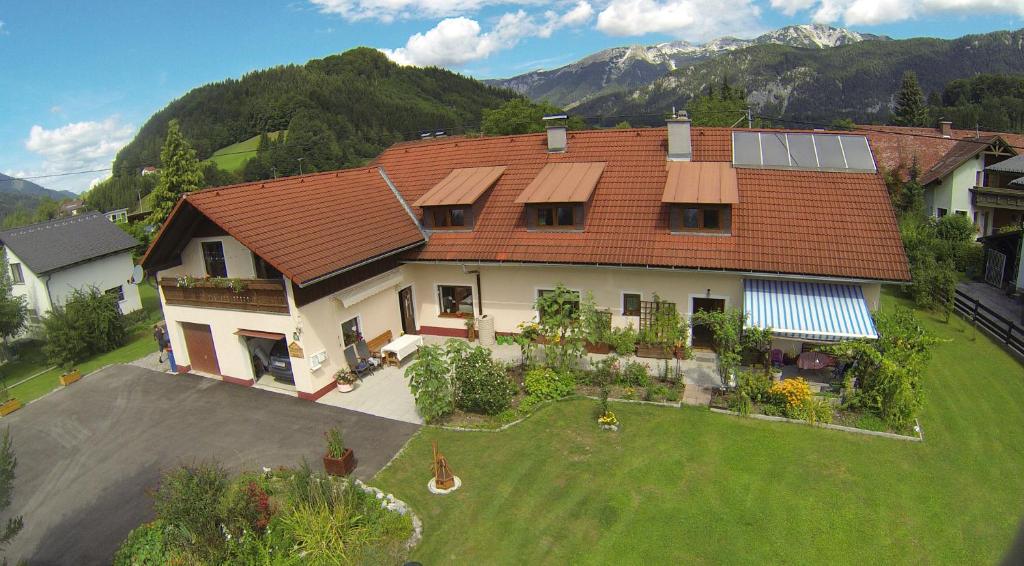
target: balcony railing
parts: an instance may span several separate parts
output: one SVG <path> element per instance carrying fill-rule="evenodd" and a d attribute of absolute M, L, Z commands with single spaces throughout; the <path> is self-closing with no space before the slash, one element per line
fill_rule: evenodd
<path fill-rule="evenodd" d="M 283 281 L 262 279 L 246 279 L 236 280 L 242 288 L 237 291 L 228 286 L 223 281 L 197 280 L 180 283 L 177 278 L 164 278 L 159 281 L 166 304 L 172 305 L 285 314 L 290 313 Z"/>
<path fill-rule="evenodd" d="M 971 191 L 974 195 L 974 204 L 978 206 L 984 206 L 1020 210 L 1024 210 L 1024 190 L 1018 189 L 975 186 Z"/>

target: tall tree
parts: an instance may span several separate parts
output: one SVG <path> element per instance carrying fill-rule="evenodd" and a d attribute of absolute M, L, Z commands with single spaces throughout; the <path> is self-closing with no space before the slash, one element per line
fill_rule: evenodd
<path fill-rule="evenodd" d="M 0 512 L 10 506 L 12 498 L 17 461 L 14 452 L 9 429 L 6 429 L 0 439 Z M 4 549 L 23 527 L 23 520 L 21 516 L 9 518 L 0 530 L 0 550 Z M 5 565 L 6 559 L 0 559 Z"/>
<path fill-rule="evenodd" d="M 928 109 L 923 92 L 919 86 L 916 74 L 912 71 L 906 71 L 903 76 L 900 88 L 896 95 L 893 124 L 900 126 L 910 126 L 925 127 L 929 125 Z"/>
<path fill-rule="evenodd" d="M 489 110 L 484 109 L 481 130 L 485 135 L 509 135 L 541 132 L 545 131 L 544 116 L 548 115 L 563 114 L 562 110 L 548 103 L 533 103 L 523 98 L 517 98 L 508 101 L 498 108 Z M 574 116 L 567 119 L 567 127 L 572 130 L 582 129 L 586 126 L 581 118 Z"/>
<path fill-rule="evenodd" d="M 745 126 L 747 122 L 747 114 L 748 106 L 745 93 L 742 89 L 732 87 L 724 80 L 721 87 L 717 89 L 712 84 L 706 95 L 698 96 L 690 100 L 687 106 L 687 111 L 692 121 L 694 126 L 729 127 L 739 124 Z M 760 120 L 754 120 L 754 126 L 760 126 Z"/>
<path fill-rule="evenodd" d="M 161 153 L 161 169 L 159 182 L 153 191 L 153 205 L 151 214 L 148 219 L 148 223 L 159 226 L 166 219 L 180 197 L 203 186 L 204 178 L 202 168 L 195 151 L 184 137 L 176 120 L 169 122 L 168 132 Z"/>
<path fill-rule="evenodd" d="M 9 339 L 19 334 L 26 326 L 28 314 L 28 309 L 25 297 L 13 294 L 13 283 L 11 279 L 6 250 L 1 250 L 0 255 L 0 338 L 6 355 L 7 343 Z"/>

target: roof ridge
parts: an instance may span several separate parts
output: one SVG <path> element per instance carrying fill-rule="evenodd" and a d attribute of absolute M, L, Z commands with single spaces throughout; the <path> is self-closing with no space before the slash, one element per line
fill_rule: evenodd
<path fill-rule="evenodd" d="M 369 165 L 350 168 L 342 168 L 326 171 L 310 173 L 298 175 L 238 183 L 227 185 L 208 187 L 185 193 L 184 197 L 216 191 L 236 189 L 258 185 L 263 186 L 270 184 L 282 183 L 288 181 L 303 180 L 308 178 L 323 177 L 332 175 L 337 176 L 342 173 L 357 172 L 363 170 L 373 170 L 377 166 Z"/>
<path fill-rule="evenodd" d="M 78 222 L 100 216 L 106 217 L 98 211 L 92 211 L 81 214 L 64 217 L 60 217 L 0 231 L 0 235 L 11 235 L 30 232 L 36 229 L 53 227 L 61 225 L 63 223 Z"/>

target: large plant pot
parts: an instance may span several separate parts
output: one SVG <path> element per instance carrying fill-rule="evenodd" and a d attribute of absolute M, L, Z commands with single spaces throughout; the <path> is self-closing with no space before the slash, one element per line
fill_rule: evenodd
<path fill-rule="evenodd" d="M 672 350 L 661 345 L 639 344 L 638 343 L 636 356 L 640 357 L 660 359 L 670 359 L 674 356 Z"/>
<path fill-rule="evenodd" d="M 328 455 L 323 456 L 323 462 L 326 473 L 335 476 L 347 476 L 354 470 L 356 463 L 353 452 L 350 448 L 346 448 L 343 453 L 341 458 L 332 458 Z"/>
<path fill-rule="evenodd" d="M 344 393 L 353 391 L 355 387 L 355 383 L 344 383 L 339 381 L 336 385 L 339 392 Z"/>
<path fill-rule="evenodd" d="M 60 383 L 64 386 L 67 386 L 77 381 L 82 377 L 79 369 L 74 369 L 61 375 L 59 379 Z"/>
<path fill-rule="evenodd" d="M 599 354 L 608 354 L 611 352 L 611 348 L 609 344 L 605 343 L 592 343 L 588 341 L 585 341 L 584 346 L 588 353 Z"/>
<path fill-rule="evenodd" d="M 476 331 L 475 327 L 471 327 L 467 328 L 467 339 L 470 343 L 476 340 Z"/>
<path fill-rule="evenodd" d="M 0 416 L 5 416 L 21 408 L 22 404 L 19 400 L 12 398 L 5 402 L 0 405 Z"/>

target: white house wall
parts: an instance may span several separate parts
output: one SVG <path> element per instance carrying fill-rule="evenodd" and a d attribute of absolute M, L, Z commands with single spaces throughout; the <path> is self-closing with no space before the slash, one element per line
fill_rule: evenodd
<path fill-rule="evenodd" d="M 121 285 L 125 299 L 119 303 L 122 312 L 127 314 L 141 308 L 141 302 L 137 285 L 131 283 L 134 267 L 131 253 L 127 251 L 90 261 L 51 273 L 49 284 L 50 295 L 54 303 L 63 304 L 74 290 L 94 286 L 102 292 Z"/>
<path fill-rule="evenodd" d="M 966 211 L 968 218 L 973 220 L 975 211 L 972 203 L 971 190 L 976 184 L 978 171 L 982 170 L 982 159 L 980 155 L 962 164 L 950 174 L 943 178 L 941 184 L 932 184 L 931 195 L 932 216 L 937 216 L 937 209 L 942 208 L 946 209 L 950 215 L 958 211 Z"/>
<path fill-rule="evenodd" d="M 40 317 L 49 311 L 52 307 L 46 285 L 46 276 L 41 277 L 32 272 L 22 260 L 8 248 L 6 252 L 9 264 L 21 264 L 24 283 L 14 284 L 12 288 L 13 295 L 25 297 L 28 307 L 36 317 Z"/>
<path fill-rule="evenodd" d="M 187 244 L 181 255 L 182 265 L 161 272 L 161 276 L 169 276 L 190 275 L 200 277 L 207 275 L 201 246 L 202 242 L 220 241 L 223 247 L 228 277 L 233 278 L 255 278 L 255 267 L 251 251 L 231 236 L 223 235 L 223 236 L 195 238 Z"/>

